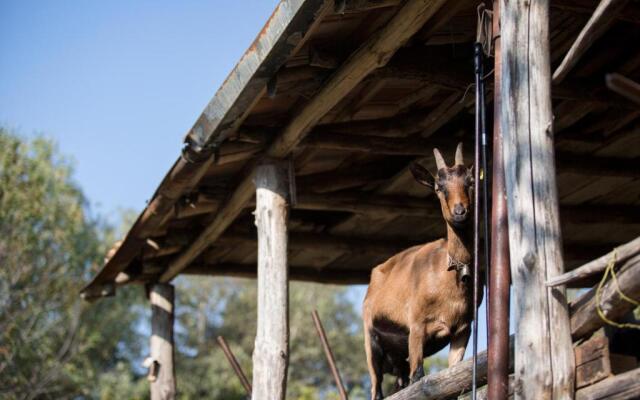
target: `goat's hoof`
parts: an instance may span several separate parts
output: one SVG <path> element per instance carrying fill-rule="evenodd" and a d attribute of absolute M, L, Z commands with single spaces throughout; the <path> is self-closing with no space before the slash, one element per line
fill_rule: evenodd
<path fill-rule="evenodd" d="M 410 384 L 412 384 L 416 382 L 422 378 L 423 376 L 424 378 L 424 370 L 422 365 L 418 367 L 412 376 L 410 380 Z"/>

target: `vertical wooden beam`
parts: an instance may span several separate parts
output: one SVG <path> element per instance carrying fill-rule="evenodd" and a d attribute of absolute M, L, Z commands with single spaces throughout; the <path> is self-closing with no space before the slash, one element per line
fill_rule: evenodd
<path fill-rule="evenodd" d="M 504 139 L 503 153 L 505 169 L 505 181 L 508 200 L 508 216 L 512 277 L 515 296 L 515 399 L 572 399 L 574 394 L 574 360 L 564 286 L 552 291 L 546 288 L 545 281 L 564 272 L 555 175 L 551 97 L 550 93 L 551 79 L 549 56 L 549 0 L 532 1 L 526 0 L 501 0 L 501 59 L 502 73 L 501 94 L 502 98 L 500 126 Z"/>
<path fill-rule="evenodd" d="M 174 348 L 173 344 L 174 314 L 174 285 L 158 283 L 151 286 L 149 297 L 152 309 L 151 324 L 151 334 L 150 349 L 152 365 L 151 372 L 149 376 L 151 393 L 151 400 L 172 400 L 176 398 L 176 383 L 174 365 Z"/>
<path fill-rule="evenodd" d="M 257 167 L 255 176 L 256 192 L 256 202 L 255 219 L 258 235 L 258 311 L 257 332 L 253 356 L 253 385 L 252 399 L 285 400 L 289 345 L 288 306 L 288 265 L 287 261 L 288 233 L 287 228 L 289 195 L 286 162 L 267 161 Z"/>

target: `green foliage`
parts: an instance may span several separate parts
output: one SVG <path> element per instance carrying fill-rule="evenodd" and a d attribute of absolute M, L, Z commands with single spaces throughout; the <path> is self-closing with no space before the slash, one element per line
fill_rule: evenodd
<path fill-rule="evenodd" d="M 180 329 L 177 335 L 179 353 L 177 362 L 178 388 L 181 398 L 190 399 L 202 398 L 227 399 L 244 399 L 244 391 L 214 339 L 219 335 L 225 337 L 246 374 L 251 377 L 251 361 L 256 329 L 256 281 L 229 279 L 206 279 L 182 278 L 177 283 L 177 297 L 180 301 L 177 307 L 177 319 Z M 311 311 L 317 308 L 332 347 L 345 384 L 352 394 L 363 393 L 362 388 L 368 380 L 365 362 L 360 320 L 354 306 L 346 296 L 347 288 L 296 282 L 292 282 L 290 288 L 290 361 L 287 399 L 301 399 L 334 398 L 337 392 L 311 318 Z"/>
<path fill-rule="evenodd" d="M 41 138 L 26 140 L 0 128 L 0 398 L 68 398 L 90 394 L 91 386 L 86 382 L 94 382 L 100 374 L 114 367 L 140 349 L 134 333 L 134 323 L 138 318 L 135 308 L 129 308 L 126 302 L 135 304 L 138 300 L 133 292 L 127 290 L 119 301 L 110 300 L 91 306 L 81 301 L 78 294 L 105 252 L 104 243 L 112 241 L 113 231 L 86 214 L 86 202 L 79 188 L 72 181 L 70 163 L 61 157 L 51 142 Z"/>
<path fill-rule="evenodd" d="M 80 189 L 72 180 L 72 169 L 50 141 L 40 138 L 26 140 L 0 127 L 0 399 L 148 399 L 149 393 L 145 372 L 139 365 L 148 350 L 149 309 L 140 287 L 119 288 L 117 296 L 89 304 L 79 299 L 79 292 L 102 264 L 102 258 L 117 236 L 112 228 L 88 214 L 86 201 Z M 179 399 L 246 399 L 244 391 L 214 339 L 219 335 L 225 337 L 249 378 L 256 327 L 256 286 L 253 280 L 198 278 L 179 278 L 176 283 L 176 370 Z M 287 399 L 337 399 L 338 395 L 311 319 L 311 310 L 318 310 L 351 399 L 366 398 L 369 388 L 362 336 L 361 320 L 344 287 L 327 286 L 292 282 L 290 292 L 290 361 Z M 426 362 L 426 370 L 440 365 L 441 359 Z"/>

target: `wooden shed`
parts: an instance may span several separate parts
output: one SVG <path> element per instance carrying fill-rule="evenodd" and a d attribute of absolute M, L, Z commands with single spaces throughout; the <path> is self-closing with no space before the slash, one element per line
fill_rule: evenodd
<path fill-rule="evenodd" d="M 255 222 L 256 182 L 273 196 L 256 200 L 270 210 L 284 209 L 284 225 L 267 221 L 264 237 L 282 238 L 285 249 L 261 248 L 277 267 L 264 270 L 263 282 L 280 282 L 285 299 L 259 299 L 286 319 L 286 279 L 342 284 L 367 284 L 371 269 L 400 250 L 444 236 L 445 228 L 438 202 L 429 190 L 415 183 L 407 167 L 414 160 L 432 168 L 434 146 L 450 158 L 458 141 L 464 142 L 470 161 L 474 142 L 473 47 L 478 31 L 478 3 L 464 0 L 282 0 L 255 40 L 186 135 L 181 153 L 124 239 L 114 247 L 105 265 L 81 293 L 87 300 L 115 294 L 118 285 L 145 284 L 162 292 L 178 274 L 255 277 L 258 271 L 258 235 Z M 537 207 L 558 209 L 561 230 L 553 238 L 561 241 L 564 266 L 547 277 L 572 269 L 637 237 L 640 231 L 640 107 L 605 87 L 605 74 L 616 73 L 640 81 L 640 4 L 633 1 L 553 0 L 536 2 L 502 0 L 502 30 L 484 44 L 502 42 L 500 97 L 495 99 L 493 57 L 486 62 L 487 107 L 490 116 L 495 103 L 512 116 L 502 120 L 510 212 L 535 213 L 540 218 Z M 544 127 L 551 144 L 546 160 L 523 159 L 517 136 L 525 118 L 532 130 L 539 129 L 538 112 L 550 86 L 549 104 L 554 118 Z M 511 202 L 521 171 L 531 167 L 533 186 L 543 179 L 553 189 L 529 211 Z M 519 272 L 513 258 L 521 255 L 511 236 L 511 271 Z M 570 282 L 579 288 L 594 285 L 594 278 Z M 516 385 L 517 398 L 537 398 Z M 531 105 L 526 118 L 520 115 L 519 101 Z M 284 271 L 273 273 L 284 257 Z M 572 355 L 569 329 L 564 332 Z M 569 324 L 565 300 L 564 309 L 565 326 Z M 551 244 L 537 242 L 538 250 Z M 504 127 L 516 127 L 505 134 Z"/>

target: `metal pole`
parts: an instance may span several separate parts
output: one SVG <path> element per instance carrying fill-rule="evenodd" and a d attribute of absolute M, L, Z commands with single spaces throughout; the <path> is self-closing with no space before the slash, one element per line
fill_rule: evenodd
<path fill-rule="evenodd" d="M 323 327 L 318 314 L 316 310 L 312 311 L 312 316 L 316 330 L 319 336 L 328 362 L 337 387 L 342 400 L 348 400 L 348 396 L 347 394 L 336 365 L 334 357 L 328 341 Z"/>
<path fill-rule="evenodd" d="M 250 398 L 252 390 L 251 385 L 228 345 L 225 340 L 222 336 L 218 336 L 216 340 L 222 349 L 226 357 L 234 371 L 240 380 L 242 385 Z"/>
<path fill-rule="evenodd" d="M 474 46 L 475 82 L 475 112 L 475 143 L 474 176 L 475 187 L 474 194 L 474 219 L 473 224 L 474 245 L 473 252 L 474 256 L 473 261 L 473 321 L 472 344 L 473 355 L 472 374 L 472 400 L 476 400 L 477 390 L 477 367 L 478 335 L 478 311 L 479 289 L 479 213 L 480 209 L 479 205 L 480 199 L 479 193 L 480 179 L 480 149 L 481 111 L 481 81 L 483 73 L 482 68 L 482 47 L 480 43 L 476 42 Z"/>
<path fill-rule="evenodd" d="M 508 396 L 509 350 L 510 264 L 507 210 L 503 157 L 502 153 L 503 139 L 500 129 L 501 95 L 500 87 L 501 83 L 500 42 L 500 0 L 494 0 L 493 5 L 494 71 L 494 103 L 493 148 L 492 190 L 491 239 L 491 271 L 488 284 L 488 312 L 490 317 L 488 321 L 488 398 L 494 400 L 506 400 Z"/>

